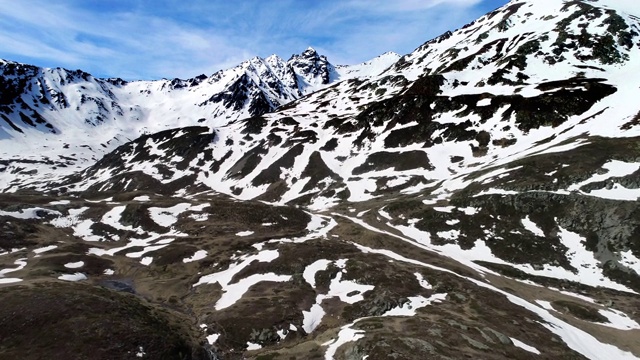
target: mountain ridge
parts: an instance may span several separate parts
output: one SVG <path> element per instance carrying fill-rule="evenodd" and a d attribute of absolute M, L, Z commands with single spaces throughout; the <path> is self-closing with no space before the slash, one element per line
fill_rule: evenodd
<path fill-rule="evenodd" d="M 302 57 L 292 59 L 289 65 L 272 57 L 270 66 L 265 59 L 255 57 L 231 69 L 218 71 L 209 77 L 202 75 L 187 80 L 175 79 L 171 80 L 126 82 L 120 79 L 99 79 L 81 71 L 71 71 L 59 68 L 44 69 L 12 62 L 3 62 L 2 90 L 2 122 L 0 126 L 0 141 L 12 141 L 26 150 L 34 143 L 46 144 L 49 148 L 74 146 L 72 139 L 88 139 L 89 143 L 81 144 L 73 151 L 63 151 L 59 156 L 72 158 L 77 154 L 85 153 L 82 166 L 102 155 L 106 149 L 114 149 L 113 144 L 134 139 L 138 135 L 183 125 L 210 124 L 223 124 L 234 119 L 263 114 L 302 96 L 315 87 L 329 86 L 329 82 L 313 80 L 317 75 L 335 82 L 342 76 L 355 76 L 333 70 L 333 66 L 314 51 L 308 54 L 309 58 Z M 355 70 L 359 76 L 368 68 L 383 67 L 394 59 L 390 56 L 368 65 L 359 65 Z M 293 69 L 292 64 L 321 59 L 324 69 L 312 67 Z M 180 112 L 186 103 L 196 111 L 185 119 Z M 25 151 L 20 149 L 16 154 L 2 153 L 5 159 L 21 158 Z M 57 162 L 58 168 L 72 166 L 69 159 Z M 157 116 L 175 123 L 148 121 Z M 60 136 L 61 131 L 68 132 L 68 136 Z M 94 131 L 96 127 L 100 129 L 100 135 Z M 278 68 L 275 73 L 271 66 Z M 344 72 L 351 67 L 343 67 Z"/>

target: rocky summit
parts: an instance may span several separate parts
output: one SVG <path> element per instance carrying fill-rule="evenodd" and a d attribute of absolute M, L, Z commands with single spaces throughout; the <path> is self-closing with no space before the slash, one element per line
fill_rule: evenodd
<path fill-rule="evenodd" d="M 640 359 L 640 7 L 635 0 L 515 0 L 454 32 L 447 32 L 401 57 L 390 52 L 359 65 L 339 66 L 310 48 L 286 61 L 277 56 L 252 59 L 230 69 L 185 80 L 135 81 L 96 78 L 82 71 L 40 68 L 7 60 L 0 63 L 0 353 L 0 358 L 131 359 Z"/>

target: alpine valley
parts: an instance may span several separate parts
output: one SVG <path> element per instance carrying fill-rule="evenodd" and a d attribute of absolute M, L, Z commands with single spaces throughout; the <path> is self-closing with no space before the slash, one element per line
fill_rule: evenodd
<path fill-rule="evenodd" d="M 285 61 L 277 56 L 252 59 L 230 69 L 185 80 L 135 81 L 96 78 L 82 71 L 43 68 L 0 60 L 0 359 L 351 359 L 640 359 L 640 4 L 635 0 L 514 0 L 454 32 L 447 32 L 403 56 L 389 52 L 360 65 L 337 66 L 311 48 Z"/>

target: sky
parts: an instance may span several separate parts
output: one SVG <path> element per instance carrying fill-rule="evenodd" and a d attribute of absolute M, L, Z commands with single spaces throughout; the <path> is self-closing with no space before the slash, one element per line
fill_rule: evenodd
<path fill-rule="evenodd" d="M 407 54 L 425 42 L 449 30 L 454 30 L 488 12 L 506 4 L 507 0 L 206 0 L 0 0 L 0 58 L 46 67 L 60 67 L 84 70 L 98 77 L 118 77 L 128 80 L 148 80 L 164 78 L 189 78 L 202 74 L 209 75 L 221 69 L 232 67 L 255 56 L 266 57 L 275 53 L 286 60 L 294 53 L 300 53 L 310 46 L 327 57 L 333 65 L 355 64 L 369 60 L 387 51 Z"/>

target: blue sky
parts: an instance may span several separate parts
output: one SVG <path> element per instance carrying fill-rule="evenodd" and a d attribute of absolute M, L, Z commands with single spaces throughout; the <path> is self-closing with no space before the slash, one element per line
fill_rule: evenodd
<path fill-rule="evenodd" d="M 0 0 L 0 58 L 49 67 L 61 67 L 84 70 L 100 77 L 121 77 L 127 79 L 189 78 L 203 73 L 209 75 L 218 70 L 230 67 L 254 56 L 265 57 L 275 53 L 286 59 L 310 46 L 327 56 L 332 64 L 353 64 L 365 61 L 388 51 L 407 54 L 424 42 L 448 30 L 453 30 L 508 2 L 502 0 L 203 0 Z"/>

